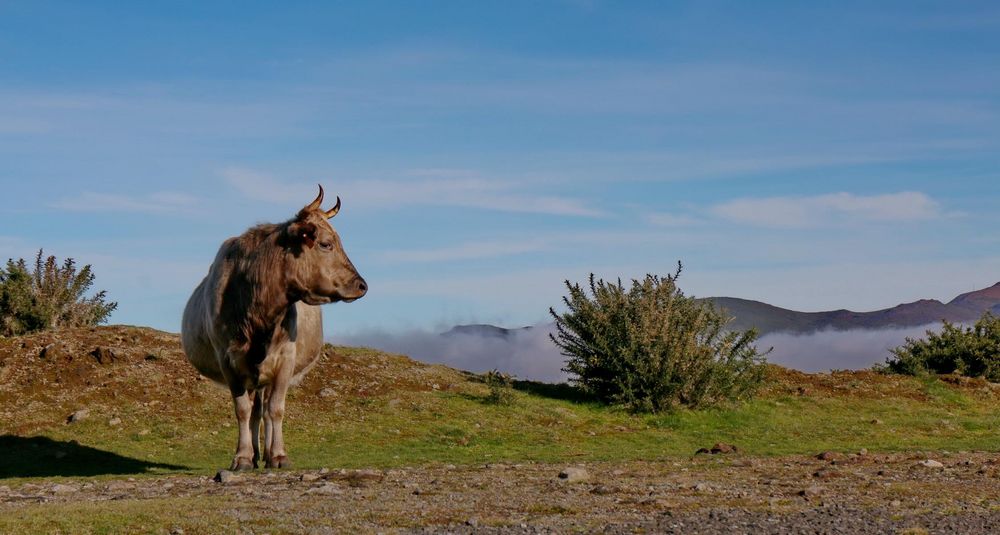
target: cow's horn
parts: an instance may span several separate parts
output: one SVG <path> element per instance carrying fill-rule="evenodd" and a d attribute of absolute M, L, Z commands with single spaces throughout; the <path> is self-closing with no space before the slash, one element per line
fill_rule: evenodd
<path fill-rule="evenodd" d="M 324 196 L 324 191 L 322 185 L 318 185 L 319 187 L 319 191 L 318 195 L 315 200 L 306 207 L 307 211 L 320 209 L 321 204 Z"/>
<path fill-rule="evenodd" d="M 341 203 L 339 196 L 337 198 L 335 206 L 326 212 L 326 216 L 328 219 L 334 217 L 338 213 L 340 209 Z"/>

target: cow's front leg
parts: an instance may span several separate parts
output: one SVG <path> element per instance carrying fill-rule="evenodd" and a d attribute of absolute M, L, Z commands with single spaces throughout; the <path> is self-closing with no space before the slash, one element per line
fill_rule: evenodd
<path fill-rule="evenodd" d="M 239 434 L 237 449 L 230 470 L 250 470 L 254 468 L 253 458 L 254 452 L 251 436 L 250 421 L 252 414 L 252 405 L 251 394 L 245 389 L 241 389 L 232 391 Z"/>
<path fill-rule="evenodd" d="M 286 395 L 294 370 L 294 359 L 288 359 L 290 364 L 282 367 L 276 375 L 266 400 L 266 405 L 264 409 L 266 413 L 265 418 L 270 422 L 269 445 L 266 450 L 267 454 L 266 468 L 286 468 L 291 466 L 284 447 L 282 427 Z"/>

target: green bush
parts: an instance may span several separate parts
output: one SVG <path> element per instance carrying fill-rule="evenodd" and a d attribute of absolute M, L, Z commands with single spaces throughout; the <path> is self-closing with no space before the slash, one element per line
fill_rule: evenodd
<path fill-rule="evenodd" d="M 929 373 L 948 374 L 954 373 L 972 377 L 982 377 L 993 382 L 1000 382 L 1000 319 L 987 311 L 972 327 L 957 326 L 944 320 L 941 332 L 926 331 L 927 339 L 915 339 L 907 338 L 905 344 L 891 350 L 892 355 L 881 369 L 894 373 L 917 375 Z"/>
<path fill-rule="evenodd" d="M 53 255 L 43 259 L 43 251 L 39 250 L 31 271 L 24 259 L 8 260 L 6 268 L 0 268 L 0 335 L 10 336 L 48 329 L 94 325 L 104 322 L 117 307 L 117 302 L 105 302 L 106 292 L 102 290 L 90 298 L 83 296 L 93 284 L 94 275 L 89 264 L 78 271 L 73 259 L 66 259 L 60 267 Z"/>
<path fill-rule="evenodd" d="M 665 277 L 648 274 L 644 280 L 634 280 L 628 290 L 621 282 L 611 283 L 589 276 L 590 295 L 578 284 L 565 283 L 570 294 L 562 299 L 569 311 L 561 314 L 549 309 L 556 321 L 557 335 L 549 335 L 568 359 L 565 371 L 573 375 L 573 381 L 587 392 L 608 403 L 619 404 L 636 411 L 663 411 L 679 405 L 695 408 L 752 397 L 765 378 L 765 353 L 756 351 L 756 330 L 728 331 L 724 327 L 732 319 L 707 302 L 700 302 L 683 294 L 676 283 L 682 267 L 679 262 L 677 272 Z"/>
<path fill-rule="evenodd" d="M 515 397 L 513 386 L 513 379 L 510 375 L 494 369 L 483 374 L 483 381 L 489 389 L 489 393 L 485 400 L 489 404 L 508 406 L 513 404 Z"/>

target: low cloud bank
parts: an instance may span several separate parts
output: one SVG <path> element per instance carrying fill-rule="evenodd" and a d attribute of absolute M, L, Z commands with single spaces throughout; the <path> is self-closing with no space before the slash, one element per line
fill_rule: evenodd
<path fill-rule="evenodd" d="M 762 336 L 758 341 L 757 346 L 761 351 L 773 346 L 774 350 L 767 357 L 769 362 L 787 367 L 809 372 L 827 371 L 831 369 L 858 369 L 867 368 L 877 363 L 883 363 L 891 355 L 889 350 L 903 344 L 906 338 L 924 338 L 926 330 L 940 330 L 940 324 L 930 324 L 925 326 L 870 330 L 866 329 L 850 330 L 825 330 L 805 334 L 773 333 Z"/>
<path fill-rule="evenodd" d="M 496 369 L 524 379 L 549 382 L 563 382 L 569 377 L 562 369 L 566 359 L 548 337 L 554 330 L 554 324 L 544 322 L 529 329 L 510 331 L 507 336 L 495 336 L 487 334 L 457 333 L 446 335 L 424 331 L 411 331 L 397 334 L 369 332 L 334 338 L 333 342 L 340 345 L 364 346 L 407 355 L 424 362 L 441 364 L 478 373 Z M 939 323 L 925 326 L 874 330 L 821 331 L 805 334 L 772 333 L 759 338 L 757 347 L 762 350 L 775 348 L 767 357 L 769 362 L 808 372 L 827 371 L 831 369 L 859 369 L 883 362 L 890 355 L 889 350 L 904 343 L 907 337 L 923 338 L 927 329 L 939 329 Z"/>
<path fill-rule="evenodd" d="M 512 374 L 519 378 L 547 382 L 564 382 L 569 376 L 561 370 L 565 359 L 549 338 L 549 333 L 555 332 L 554 324 L 544 322 L 529 329 L 512 330 L 506 337 L 466 333 L 454 333 L 445 335 L 423 331 L 412 331 L 396 334 L 374 332 L 362 333 L 333 339 L 334 343 L 346 345 L 371 347 L 390 352 L 404 354 L 424 362 L 444 364 L 453 367 L 478 373 L 495 369 Z"/>

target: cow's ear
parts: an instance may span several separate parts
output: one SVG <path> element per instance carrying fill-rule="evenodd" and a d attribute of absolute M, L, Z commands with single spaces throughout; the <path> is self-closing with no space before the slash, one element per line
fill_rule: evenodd
<path fill-rule="evenodd" d="M 288 229 L 290 239 L 294 243 L 299 243 L 308 248 L 314 247 L 316 239 L 316 227 L 313 223 L 301 221 L 298 221 L 291 224 Z"/>

